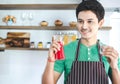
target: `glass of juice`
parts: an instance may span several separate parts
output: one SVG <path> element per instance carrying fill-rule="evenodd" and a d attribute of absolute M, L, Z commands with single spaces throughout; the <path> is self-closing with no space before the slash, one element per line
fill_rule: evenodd
<path fill-rule="evenodd" d="M 61 46 L 59 51 L 57 51 L 57 53 L 55 55 L 55 59 L 58 60 L 64 60 L 65 58 L 64 54 L 63 43 L 62 42 L 58 42 L 60 45 Z"/>
<path fill-rule="evenodd" d="M 65 58 L 64 54 L 64 50 L 63 45 L 64 45 L 62 39 L 62 35 L 61 34 L 57 34 L 53 36 L 54 40 L 55 40 L 59 43 L 61 47 L 60 46 L 60 50 L 57 51 L 55 55 L 55 59 L 58 60 L 64 60 Z"/>

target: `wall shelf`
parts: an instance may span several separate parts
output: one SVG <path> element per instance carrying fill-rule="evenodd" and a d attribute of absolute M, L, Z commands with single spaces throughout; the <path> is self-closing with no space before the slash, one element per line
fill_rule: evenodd
<path fill-rule="evenodd" d="M 0 4 L 0 10 L 75 10 L 78 4 Z M 37 26 L 4 26 L 0 25 L 0 29 L 5 30 L 3 29 L 8 30 L 18 30 L 16 29 L 21 30 L 77 30 L 77 28 L 73 28 L 69 26 L 60 26 L 62 27 L 52 26 L 45 27 Z M 15 47 L 11 47 L 9 48 L 0 48 L 0 51 L 9 50 L 41 50 L 39 51 L 46 50 L 50 50 L 47 48 L 21 48 Z M 109 26 L 104 26 L 99 30 L 109 30 L 113 28 Z"/>
<path fill-rule="evenodd" d="M 9 50 L 35 50 L 46 51 L 50 49 L 46 48 L 24 48 L 14 47 L 11 47 L 7 48 L 0 48 L 0 51 Z"/>
<path fill-rule="evenodd" d="M 60 26 L 62 27 L 52 26 L 45 27 L 37 26 L 0 26 L 0 29 L 20 29 L 25 30 L 23 29 L 27 30 L 25 29 L 30 30 L 77 30 L 77 28 L 75 28 L 68 26 Z M 99 30 L 109 30 L 113 28 L 109 26 L 104 26 Z"/>
<path fill-rule="evenodd" d="M 113 28 L 110 26 L 104 26 L 99 30 L 111 30 Z"/>
<path fill-rule="evenodd" d="M 46 10 L 52 10 L 50 9 L 55 10 L 59 10 L 63 9 L 64 11 L 64 9 L 71 10 L 76 8 L 77 6 L 77 4 L 0 4 L 0 9 L 3 10 L 27 10 L 25 9 L 29 10 L 33 10 L 31 9 L 36 10 L 43 10 L 41 9 Z"/>
<path fill-rule="evenodd" d="M 0 4 L 0 10 L 75 10 L 78 4 Z M 120 7 L 107 7 L 104 9 L 108 12 L 114 12 L 114 11 L 116 8 L 120 9 Z"/>

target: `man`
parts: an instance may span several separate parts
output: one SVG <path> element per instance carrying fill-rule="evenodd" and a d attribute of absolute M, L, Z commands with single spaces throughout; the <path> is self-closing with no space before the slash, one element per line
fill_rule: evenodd
<path fill-rule="evenodd" d="M 77 25 L 78 31 L 80 32 L 81 36 L 80 40 L 77 40 L 68 44 L 64 46 L 65 59 L 63 60 L 55 60 L 55 53 L 60 50 L 60 46 L 58 42 L 54 40 L 53 41 L 49 50 L 47 63 L 46 68 L 43 75 L 42 84 L 56 84 L 62 73 L 64 70 L 64 84 L 108 84 L 108 76 L 111 78 L 112 84 L 119 84 L 120 82 L 120 60 L 118 54 L 118 53 L 113 47 L 109 46 L 102 45 L 104 44 L 97 40 L 97 34 L 100 27 L 101 29 L 101 27 L 104 22 L 104 14 L 105 12 L 103 7 L 98 1 L 94 0 L 88 0 L 80 3 L 76 9 Z M 101 47 L 103 51 L 102 54 L 100 53 Z"/>

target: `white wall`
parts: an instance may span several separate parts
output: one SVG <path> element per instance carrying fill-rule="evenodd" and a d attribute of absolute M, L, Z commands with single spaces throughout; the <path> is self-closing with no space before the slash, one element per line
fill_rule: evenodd
<path fill-rule="evenodd" d="M 41 77 L 45 67 L 47 56 L 48 51 L 36 51 L 26 50 L 22 51 L 18 50 L 7 50 L 4 52 L 0 52 L 0 84 L 37 84 L 41 84 Z M 1 21 L 2 17 L 3 17 L 9 14 L 16 16 L 17 20 L 17 23 L 12 25 L 22 25 L 21 19 L 21 15 L 23 12 L 30 13 L 30 12 L 33 13 L 34 17 L 32 26 L 33 25 L 39 25 L 39 22 L 43 20 L 44 20 L 48 21 L 50 26 L 54 25 L 54 20 L 59 19 L 61 19 L 64 23 L 64 25 L 68 25 L 68 22 L 73 20 L 76 21 L 75 12 L 74 10 L 65 10 L 67 11 L 61 10 L 28 10 L 30 11 L 26 10 L 0 10 L 0 25 L 7 25 Z M 37 46 L 38 41 L 43 41 L 45 47 L 45 44 L 47 41 L 51 41 L 51 36 L 58 31 L 54 31 L 32 30 L 0 30 L 0 37 L 6 38 L 6 36 L 7 32 L 14 31 L 21 31 L 30 32 L 31 34 L 31 41 L 35 41 L 35 42 Z M 0 0 L 0 3 L 22 3 L 77 3 L 81 1 L 79 0 L 59 0 L 59 2 L 56 0 L 18 0 Z M 99 33 L 98 38 L 102 40 L 101 41 L 107 44 L 109 44 L 113 37 L 114 36 L 111 36 L 111 32 L 113 29 L 111 30 L 107 30 L 109 31 L 103 30 L 99 31 Z M 110 25 L 110 17 L 111 13 L 106 13 L 104 26 L 106 26 Z M 118 24 L 120 23 L 118 22 L 113 25 L 118 25 L 118 26 L 112 26 L 116 28 L 116 30 L 120 31 L 119 26 Z M 63 76 L 62 76 L 58 84 L 63 84 Z M 116 38 L 118 38 L 119 33 L 118 31 L 115 35 Z M 29 24 L 28 20 L 27 19 L 26 22 L 28 26 Z M 112 31 L 112 35 L 113 35 L 113 33 Z M 76 32 L 75 30 L 74 32 Z"/>
<path fill-rule="evenodd" d="M 115 12 L 111 15 L 110 19 L 111 17 L 111 22 L 110 22 L 112 26 L 112 31 L 110 31 L 110 45 L 111 45 L 116 49 L 119 51 L 120 54 L 120 37 L 119 39 L 120 33 L 120 27 L 119 29 L 120 21 L 120 13 Z"/>
<path fill-rule="evenodd" d="M 97 0 L 100 1 L 103 5 L 104 7 L 108 8 L 111 7 L 109 8 L 116 7 L 120 7 L 119 2 L 120 4 L 120 1 L 118 0 Z"/>
<path fill-rule="evenodd" d="M 0 52 L 1 56 L 0 54 L 0 84 L 41 84 L 41 77 L 44 70 L 44 68 L 46 61 L 47 51 L 26 51 L 28 50 L 24 51 L 16 51 L 18 50 L 14 51 L 11 50 L 9 51 L 9 50 L 4 52 Z"/>

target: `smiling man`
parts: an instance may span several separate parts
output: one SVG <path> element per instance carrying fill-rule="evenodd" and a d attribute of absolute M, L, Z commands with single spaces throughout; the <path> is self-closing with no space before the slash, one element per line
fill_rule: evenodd
<path fill-rule="evenodd" d="M 78 31 L 80 32 L 81 36 L 82 37 L 78 40 L 72 42 L 67 45 L 64 46 L 65 58 L 64 60 L 56 60 L 55 58 L 55 54 L 60 48 L 60 46 L 58 42 L 54 40 L 53 41 L 49 50 L 48 57 L 48 59 L 45 71 L 44 71 L 42 84 L 56 84 L 58 80 L 63 72 L 64 70 L 64 84 L 109 84 L 108 77 L 108 76 L 111 78 L 112 84 L 119 84 L 120 76 L 120 59 L 118 55 L 118 53 L 113 47 L 109 46 L 107 46 L 97 39 L 97 36 L 99 28 L 101 28 L 103 23 L 104 23 L 104 14 L 105 12 L 103 7 L 98 1 L 94 0 L 87 0 L 82 2 L 81 2 L 76 9 L 77 25 Z M 100 51 L 101 45 L 102 47 L 103 52 L 101 55 Z"/>

